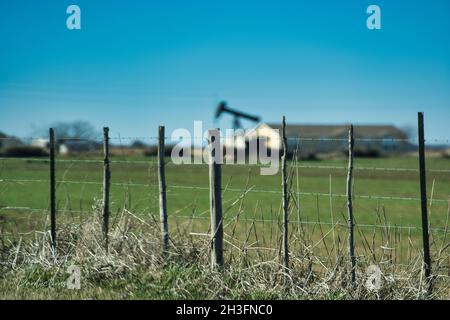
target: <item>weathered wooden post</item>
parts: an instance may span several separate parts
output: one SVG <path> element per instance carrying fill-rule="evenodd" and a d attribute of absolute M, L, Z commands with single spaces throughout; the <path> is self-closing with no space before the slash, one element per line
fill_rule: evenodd
<path fill-rule="evenodd" d="M 289 271 L 289 238 L 288 234 L 289 214 L 289 202 L 287 186 L 287 147 L 286 128 L 285 116 L 283 116 L 282 125 L 282 146 L 283 150 L 282 159 L 282 180 L 283 214 L 283 263 L 285 270 L 284 270 L 287 274 Z"/>
<path fill-rule="evenodd" d="M 353 175 L 354 147 L 354 138 L 353 125 L 350 125 L 348 136 L 348 167 L 347 180 L 346 193 L 347 197 L 348 219 L 348 230 L 349 228 L 348 245 L 349 254 L 351 273 L 351 281 L 353 285 L 356 280 L 356 263 L 354 243 L 354 227 L 353 206 L 352 197 Z"/>
<path fill-rule="evenodd" d="M 431 295 L 433 288 L 432 283 L 431 266 L 431 262 L 429 242 L 429 227 L 428 222 L 427 201 L 426 178 L 425 148 L 424 125 L 424 116 L 422 112 L 418 112 L 418 125 L 419 159 L 420 186 L 421 198 L 421 209 L 422 225 L 423 247 L 424 271 L 425 276 L 427 285 L 427 292 Z"/>
<path fill-rule="evenodd" d="M 161 228 L 163 247 L 163 254 L 166 255 L 168 254 L 169 241 L 168 224 L 167 212 L 166 201 L 166 191 L 165 168 L 165 126 L 159 126 L 158 135 L 158 168 L 159 190 L 159 204 L 160 218 Z"/>
<path fill-rule="evenodd" d="M 56 250 L 56 197 L 55 193 L 56 189 L 55 172 L 55 140 L 54 129 L 50 127 L 49 132 L 49 151 L 50 163 L 50 210 L 51 232 L 51 245 L 53 250 Z"/>
<path fill-rule="evenodd" d="M 110 182 L 111 174 L 110 170 L 109 151 L 109 128 L 104 126 L 103 131 L 104 140 L 103 138 L 104 160 L 103 185 L 103 212 L 102 231 L 104 244 L 107 251 L 108 249 L 108 240 L 109 218 L 110 211 L 109 208 Z"/>
<path fill-rule="evenodd" d="M 209 165 L 210 191 L 210 203 L 211 225 L 211 263 L 213 268 L 222 267 L 224 262 L 223 253 L 223 225 L 222 210 L 221 187 L 221 154 L 222 154 L 219 129 L 213 129 L 208 131 L 208 143 Z"/>

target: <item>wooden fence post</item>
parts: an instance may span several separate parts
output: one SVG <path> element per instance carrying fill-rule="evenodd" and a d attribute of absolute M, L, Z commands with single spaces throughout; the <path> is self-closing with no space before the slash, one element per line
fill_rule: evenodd
<path fill-rule="evenodd" d="M 166 199 L 166 191 L 165 168 L 165 126 L 159 126 L 158 135 L 158 147 L 157 151 L 158 155 L 158 168 L 159 190 L 159 204 L 160 218 L 161 228 L 163 247 L 163 254 L 166 255 L 168 254 L 169 241 L 168 224 L 167 214 Z"/>
<path fill-rule="evenodd" d="M 50 155 L 49 153 L 50 159 L 50 209 L 51 231 L 51 245 L 54 251 L 56 248 L 56 197 L 55 193 L 56 189 L 55 172 L 55 140 L 54 129 L 50 127 L 49 132 L 49 147 Z"/>
<path fill-rule="evenodd" d="M 425 147 L 424 126 L 424 116 L 422 112 L 418 112 L 418 122 L 419 156 L 420 185 L 421 199 L 422 226 L 423 244 L 424 271 L 427 284 L 427 291 L 430 295 L 432 292 L 431 260 L 430 254 L 429 239 L 429 228 L 428 221 L 427 202 L 426 179 Z"/>
<path fill-rule="evenodd" d="M 347 180 L 346 193 L 347 197 L 348 219 L 348 230 L 349 228 L 348 245 L 349 255 L 351 271 L 351 281 L 353 285 L 356 280 L 356 263 L 354 243 L 354 225 L 353 208 L 352 197 L 353 175 L 354 147 L 354 138 L 353 125 L 350 125 L 348 136 L 348 169 Z"/>
<path fill-rule="evenodd" d="M 287 186 L 287 151 L 288 153 L 287 146 L 287 141 L 285 129 L 286 125 L 285 116 L 283 116 L 282 125 L 282 142 L 283 146 L 282 163 L 282 180 L 283 214 L 284 212 L 283 219 L 283 263 L 285 270 L 284 270 L 287 274 L 289 271 L 289 247 L 288 226 L 289 221 L 288 219 L 289 211 L 288 213 L 289 207 L 289 202 Z"/>
<path fill-rule="evenodd" d="M 103 239 L 106 250 L 108 250 L 108 240 L 109 218 L 109 206 L 110 184 L 111 172 L 110 172 L 109 149 L 109 128 L 104 126 L 103 131 L 104 140 L 103 138 L 104 159 L 104 163 L 103 186 L 103 216 L 102 229 Z"/>
<path fill-rule="evenodd" d="M 223 253 L 223 223 L 222 210 L 221 187 L 221 167 L 220 163 L 221 150 L 220 133 L 219 129 L 215 129 L 211 130 L 208 130 L 208 142 L 209 164 L 210 194 L 211 233 L 211 263 L 213 268 L 218 267 L 222 267 L 224 262 Z"/>

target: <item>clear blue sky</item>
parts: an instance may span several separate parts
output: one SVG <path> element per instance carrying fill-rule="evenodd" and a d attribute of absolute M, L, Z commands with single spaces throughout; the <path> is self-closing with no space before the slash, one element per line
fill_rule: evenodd
<path fill-rule="evenodd" d="M 262 116 L 264 121 L 279 121 L 284 113 L 290 123 L 392 123 L 400 126 L 416 124 L 416 111 L 426 111 L 427 137 L 432 138 L 450 138 L 450 0 L 371 1 L 359 0 L 334 1 L 234 0 L 111 1 L 89 0 L 15 0 L 0 2 L 0 131 L 21 136 L 30 135 L 33 126 L 42 127 L 56 121 L 89 120 L 97 127 L 110 126 L 113 135 L 132 136 L 156 135 L 158 124 L 165 124 L 169 131 L 179 127 L 192 128 L 194 120 L 204 120 L 207 126 L 213 126 L 213 110 L 218 100 L 225 99 L 233 106 Z M 378 4 L 382 10 L 382 30 L 372 32 L 366 28 L 366 9 L 369 4 Z M 66 7 L 71 4 L 80 5 L 82 12 L 82 31 L 66 30 Z M 224 128 L 232 123 L 230 118 L 219 123 Z"/>

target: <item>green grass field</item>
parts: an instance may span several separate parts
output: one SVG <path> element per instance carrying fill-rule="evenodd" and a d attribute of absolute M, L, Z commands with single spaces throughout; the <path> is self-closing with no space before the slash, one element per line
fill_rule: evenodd
<path fill-rule="evenodd" d="M 355 158 L 354 189 L 354 213 L 356 223 L 371 232 L 372 226 L 411 227 L 416 238 L 420 240 L 421 214 L 420 210 L 418 172 L 383 170 L 379 168 L 402 169 L 418 169 L 418 160 L 414 157 L 397 158 Z M 322 161 L 289 162 L 291 200 L 290 219 L 293 223 L 300 220 L 308 224 L 321 221 L 326 229 L 331 222 L 346 225 L 347 210 L 345 194 L 346 182 L 346 159 Z M 261 176 L 259 166 L 223 165 L 223 205 L 226 219 L 239 215 L 240 220 L 279 220 L 281 206 L 281 175 Z M 46 213 L 5 207 L 21 207 L 47 210 L 49 201 L 48 162 L 19 159 L 9 159 L 0 161 L 0 207 L 4 208 L 0 213 L 5 221 L 20 225 L 22 220 L 28 221 L 26 227 L 30 229 L 29 220 Z M 113 214 L 125 208 L 135 214 L 144 216 L 151 215 L 158 216 L 158 179 L 155 158 L 112 156 L 111 210 Z M 90 213 L 97 198 L 101 200 L 102 184 L 102 160 L 97 157 L 59 158 L 57 165 L 57 204 L 60 216 L 78 215 L 82 212 Z M 208 170 L 207 165 L 175 165 L 169 162 L 166 167 L 168 212 L 170 218 L 194 217 L 198 220 L 195 231 L 206 232 L 208 228 L 209 207 Z M 433 232 L 440 236 L 446 226 L 448 214 L 448 201 L 450 194 L 450 172 L 440 172 L 450 169 L 450 159 L 431 157 L 427 159 L 428 194 L 430 199 L 430 224 Z M 94 162 L 74 162 L 70 160 L 88 160 Z"/>
<path fill-rule="evenodd" d="M 368 264 L 373 263 L 394 274 L 403 266 L 406 273 L 420 278 L 421 244 L 419 187 L 416 157 L 405 158 L 355 159 L 354 190 L 354 211 L 356 222 L 355 238 L 359 277 L 364 277 L 363 272 Z M 299 264 L 299 275 L 309 268 L 325 276 L 347 256 L 346 200 L 345 196 L 346 176 L 346 159 L 289 162 L 291 200 L 290 205 L 290 243 L 293 264 Z M 281 176 L 261 176 L 257 166 L 223 165 L 223 203 L 225 219 L 225 246 L 227 265 L 237 268 L 248 260 L 272 262 L 280 247 Z M 46 160 L 5 159 L 0 161 L 0 222 L 2 235 L 13 234 L 12 252 L 24 236 L 40 237 L 35 231 L 48 230 L 49 174 Z M 187 247 L 174 255 L 189 255 L 197 240 L 204 241 L 209 225 L 209 190 L 208 169 L 206 165 L 176 165 L 168 163 L 166 167 L 170 235 L 173 241 Z M 112 228 L 121 229 L 124 207 L 140 224 L 158 223 L 158 179 L 155 158 L 112 156 L 112 186 L 111 192 Z M 102 159 L 93 157 L 59 158 L 57 165 L 57 181 L 58 225 L 88 225 L 100 203 L 102 188 Z M 431 243 L 434 271 L 446 277 L 450 274 L 448 240 L 445 230 L 448 222 L 450 182 L 450 160 L 431 156 L 427 161 L 427 173 L 431 231 Z M 23 276 L 14 271 L 0 285 L 0 291 L 9 292 L 9 286 L 24 286 L 14 297 L 50 298 L 56 296 L 78 297 L 121 298 L 124 287 L 140 283 L 147 273 L 131 268 L 135 274 L 132 281 L 120 276 L 97 283 L 94 265 L 88 290 L 80 293 L 55 290 L 51 285 L 43 285 L 41 290 L 29 290 L 30 285 L 21 283 L 34 280 L 34 268 L 24 263 Z M 172 274 L 156 265 L 157 272 L 161 272 L 161 288 L 145 286 L 137 296 L 156 297 L 212 298 L 208 293 L 204 295 L 173 293 L 174 287 L 187 284 L 168 283 Z M 224 297 L 252 297 L 259 294 L 253 290 L 231 293 L 225 289 Z M 202 270 L 208 263 L 203 254 L 200 265 L 195 262 L 194 267 Z M 177 263 L 176 269 L 185 270 L 185 263 Z M 383 170 L 374 168 L 399 168 L 412 170 Z M 447 284 L 440 283 L 440 288 L 446 290 Z M 88 160 L 92 162 L 72 162 L 72 160 Z M 141 239 L 145 242 L 148 235 L 144 233 Z M 186 271 L 192 270 L 192 265 L 188 263 Z M 136 251 L 136 261 L 142 259 Z M 40 279 L 44 270 L 37 271 Z M 300 298 L 295 292 L 291 298 Z M 117 251 L 118 259 L 123 254 Z M 273 284 L 264 282 L 269 288 Z M 179 273 L 182 278 L 185 271 Z M 135 264 L 142 267 L 141 262 Z"/>
<path fill-rule="evenodd" d="M 420 226 L 420 201 L 408 199 L 369 199 L 364 196 L 384 197 L 419 198 L 418 172 L 404 171 L 362 170 L 357 168 L 365 167 L 417 169 L 417 158 L 355 159 L 354 193 L 355 219 L 359 224 L 377 224 L 377 209 L 384 208 L 387 220 L 391 225 Z M 291 163 L 291 185 L 292 199 L 296 201 L 299 191 L 300 212 L 295 205 L 292 209 L 292 219 L 296 219 L 299 213 L 302 220 L 330 222 L 332 218 L 329 193 L 331 184 L 333 215 L 338 220 L 346 215 L 346 199 L 340 195 L 345 195 L 346 161 L 342 160 L 299 162 L 299 166 L 329 166 L 344 167 L 344 169 L 310 168 L 297 168 Z M 251 218 L 275 219 L 281 203 L 281 179 L 279 174 L 275 176 L 260 176 L 258 166 L 223 165 L 224 207 L 239 197 L 246 188 L 252 189 L 245 196 L 245 201 L 241 216 Z M 112 190 L 111 199 L 113 212 L 125 207 L 131 211 L 140 214 L 157 213 L 157 168 L 152 158 L 140 158 L 126 159 L 116 156 L 112 161 L 134 160 L 143 161 L 142 163 L 113 163 L 111 168 L 112 172 Z M 1 160 L 0 165 L 0 179 L 5 180 L 0 183 L 0 207 L 27 207 L 41 209 L 48 208 L 49 198 L 48 175 L 48 163 L 22 160 Z M 183 165 L 179 166 L 169 163 L 167 167 L 168 205 L 170 215 L 184 216 L 189 215 L 208 216 L 208 170 L 206 165 Z M 57 194 L 58 209 L 65 210 L 90 211 L 95 198 L 101 199 L 102 162 L 88 163 L 57 162 L 57 171 L 58 189 Z M 441 228 L 445 227 L 450 191 L 450 172 L 438 172 L 430 171 L 427 176 L 429 197 L 433 199 L 431 206 L 430 218 L 432 227 Z M 441 169 L 450 170 L 450 160 L 439 158 L 429 158 L 427 162 L 428 170 Z M 24 181 L 14 182 L 9 180 L 43 180 L 38 182 Z"/>

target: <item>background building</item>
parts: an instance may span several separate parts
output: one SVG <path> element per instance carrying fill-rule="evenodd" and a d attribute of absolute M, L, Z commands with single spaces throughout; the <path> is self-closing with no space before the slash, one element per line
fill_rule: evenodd
<path fill-rule="evenodd" d="M 348 150 L 348 125 L 287 125 L 286 130 L 288 153 L 292 155 L 297 150 L 300 158 L 313 158 L 321 156 L 327 156 L 340 155 Z M 396 155 L 408 152 L 414 150 L 414 146 L 409 141 L 407 133 L 397 127 L 390 125 L 354 125 L 355 149 L 356 155 L 373 157 L 380 156 Z M 277 149 L 281 150 L 281 124 L 267 124 L 263 123 L 250 130 L 243 132 L 232 137 L 228 137 L 225 141 L 225 147 L 231 144 L 234 137 L 235 149 L 247 148 L 251 140 L 258 139 L 259 147 L 263 143 L 271 150 Z"/>

